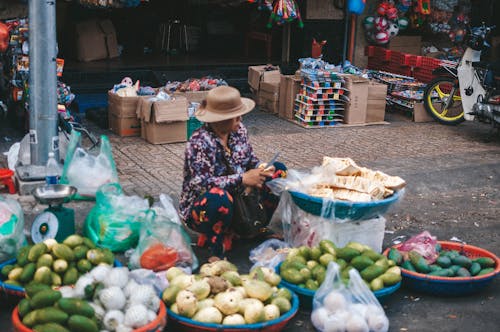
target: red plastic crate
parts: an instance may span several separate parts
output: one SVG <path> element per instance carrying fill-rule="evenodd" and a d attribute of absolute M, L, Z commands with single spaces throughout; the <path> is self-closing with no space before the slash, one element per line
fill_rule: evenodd
<path fill-rule="evenodd" d="M 422 56 L 412 55 L 410 53 L 408 60 L 408 65 L 413 67 L 417 67 L 421 66 L 422 62 Z"/>
<path fill-rule="evenodd" d="M 391 51 L 390 56 L 391 63 L 393 63 L 404 66 L 408 66 L 411 58 L 413 57 L 413 55 L 405 53 L 395 51 Z"/>
<path fill-rule="evenodd" d="M 374 56 L 378 58 L 379 60 L 384 61 L 390 61 L 391 50 L 388 50 L 384 48 L 380 47 L 374 47 Z"/>
<path fill-rule="evenodd" d="M 422 56 L 421 59 L 421 64 L 422 65 L 418 66 L 426 69 L 434 69 L 441 66 L 441 61 L 442 60 L 433 58 Z"/>
<path fill-rule="evenodd" d="M 436 68 L 432 69 L 431 69 L 419 67 L 420 68 L 414 68 L 413 73 L 413 77 L 414 77 L 418 80 L 424 83 L 428 83 L 429 82 L 434 78 L 433 71 Z"/>
<path fill-rule="evenodd" d="M 371 57 L 375 56 L 375 46 L 366 46 L 365 49 L 365 56 Z"/>

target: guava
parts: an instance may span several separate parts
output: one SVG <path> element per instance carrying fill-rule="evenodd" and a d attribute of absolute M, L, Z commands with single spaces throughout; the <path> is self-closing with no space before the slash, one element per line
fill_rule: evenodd
<path fill-rule="evenodd" d="M 280 309 L 274 304 L 269 304 L 265 306 L 264 307 L 264 317 L 265 321 L 268 321 L 276 319 L 280 317 Z"/>
<path fill-rule="evenodd" d="M 176 302 L 179 314 L 183 316 L 190 317 L 192 317 L 195 313 L 197 309 L 197 302 L 198 302 L 195 295 L 191 292 L 186 290 L 182 290 L 177 294 L 176 298 Z"/>
<path fill-rule="evenodd" d="M 249 297 L 255 298 L 261 301 L 265 301 L 271 297 L 273 293 L 272 289 L 270 285 L 263 281 L 257 280 L 249 280 L 245 282 L 244 281 L 243 286 L 244 288 Z"/>
<path fill-rule="evenodd" d="M 223 325 L 242 325 L 246 324 L 245 320 L 243 316 L 239 314 L 233 314 L 225 317 L 222 322 Z"/>
<path fill-rule="evenodd" d="M 186 290 L 191 291 L 195 295 L 198 300 L 201 300 L 207 298 L 211 291 L 211 288 L 209 284 L 206 280 L 202 279 L 203 280 L 198 280 L 193 282 L 190 286 L 186 288 Z"/>
<path fill-rule="evenodd" d="M 206 307 L 197 312 L 192 318 L 193 320 L 205 323 L 212 323 L 219 324 L 222 322 L 223 316 L 222 314 L 217 308 L 213 307 Z"/>
<path fill-rule="evenodd" d="M 235 291 L 228 291 L 217 294 L 214 299 L 214 306 L 218 308 L 222 313 L 226 315 L 230 315 L 238 312 L 239 304 L 242 299 L 241 295 L 238 291 L 234 290 Z"/>

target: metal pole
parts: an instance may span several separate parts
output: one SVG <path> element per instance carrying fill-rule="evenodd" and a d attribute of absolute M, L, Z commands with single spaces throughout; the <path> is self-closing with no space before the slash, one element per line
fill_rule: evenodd
<path fill-rule="evenodd" d="M 43 165 L 47 162 L 49 152 L 53 150 L 56 160 L 59 160 L 59 147 L 57 123 L 57 93 L 56 58 L 57 54 L 56 35 L 56 0 L 29 0 L 29 57 L 30 61 L 29 94 L 30 143 L 31 165 Z"/>
<path fill-rule="evenodd" d="M 347 8 L 345 8 L 344 13 L 345 26 L 344 29 L 345 29 L 344 34 L 343 53 L 342 63 L 342 67 L 344 67 L 346 61 L 347 53 L 348 41 L 349 21 L 349 16 L 347 10 Z"/>

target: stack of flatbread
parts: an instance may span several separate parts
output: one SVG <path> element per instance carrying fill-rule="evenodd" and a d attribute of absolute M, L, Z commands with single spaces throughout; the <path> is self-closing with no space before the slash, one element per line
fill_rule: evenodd
<path fill-rule="evenodd" d="M 322 176 L 323 180 L 321 182 L 314 185 L 308 190 L 308 194 L 312 196 L 355 202 L 365 202 L 384 199 L 405 186 L 406 182 L 401 178 L 396 176 L 390 176 L 382 172 L 358 166 L 351 158 L 333 158 L 324 156 L 321 169 L 323 173 L 329 176 Z"/>

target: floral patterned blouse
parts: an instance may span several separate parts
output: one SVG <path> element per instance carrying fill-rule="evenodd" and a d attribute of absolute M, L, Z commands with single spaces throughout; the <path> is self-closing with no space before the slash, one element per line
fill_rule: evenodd
<path fill-rule="evenodd" d="M 255 154 L 249 141 L 247 131 L 242 123 L 236 132 L 229 133 L 227 144 L 230 152 L 226 151 L 223 146 L 222 141 L 215 133 L 208 124 L 204 124 L 201 128 L 195 131 L 188 142 L 186 146 L 183 176 L 184 178 L 179 206 L 181 218 L 186 220 L 190 212 L 191 206 L 196 198 L 211 188 L 216 187 L 227 190 L 233 194 L 242 189 L 242 176 L 244 172 L 257 166 L 259 161 Z M 224 158 L 228 161 L 231 166 L 232 170 L 228 170 Z"/>

